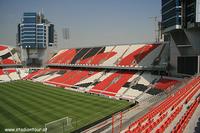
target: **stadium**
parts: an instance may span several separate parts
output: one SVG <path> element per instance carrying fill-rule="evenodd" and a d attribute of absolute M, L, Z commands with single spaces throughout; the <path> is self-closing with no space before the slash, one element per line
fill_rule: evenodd
<path fill-rule="evenodd" d="M 131 44 L 129 45 L 110 46 L 89 48 L 65 49 L 60 51 L 48 61 L 46 68 L 37 69 L 30 72 L 32 68 L 12 68 L 20 63 L 19 59 L 12 48 L 1 45 L 1 55 L 10 55 L 1 61 L 5 65 L 1 70 L 1 99 L 1 111 L 3 115 L 1 118 L 1 130 L 5 127 L 43 127 L 46 123 L 66 117 L 70 117 L 72 124 L 70 127 L 65 129 L 67 131 L 76 131 L 85 130 L 89 132 L 95 130 L 101 130 L 107 127 L 113 127 L 108 132 L 112 130 L 129 132 L 133 129 L 138 132 L 141 130 L 154 131 L 165 131 L 173 129 L 172 121 L 182 121 L 174 130 L 187 129 L 190 123 L 189 118 L 198 114 L 199 92 L 199 76 L 197 75 L 185 79 L 165 76 L 164 72 L 167 62 L 167 44 Z M 60 129 L 55 127 L 56 130 L 63 130 L 62 124 Z M 138 125 L 141 122 L 141 126 Z"/>
<path fill-rule="evenodd" d="M 165 27 L 165 36 L 170 36 L 171 39 L 162 42 L 107 45 L 88 47 L 70 48 L 62 49 L 45 62 L 45 66 L 39 67 L 25 66 L 17 51 L 17 48 L 1 44 L 0 51 L 0 132 L 35 132 L 58 133 L 78 132 L 89 133 L 93 132 L 114 133 L 138 133 L 142 132 L 146 133 L 153 132 L 157 133 L 170 132 L 176 133 L 183 132 L 200 132 L 200 62 L 199 27 L 198 26 L 188 30 L 186 29 L 177 29 L 170 31 Z M 184 40 L 180 43 L 174 38 L 183 35 L 189 38 L 190 45 Z M 171 2 L 162 1 L 163 8 Z M 191 55 L 192 51 L 189 47 L 196 49 L 197 53 Z M 175 47 L 182 54 L 178 55 L 174 51 Z M 195 45 L 190 39 L 196 39 Z M 194 37 L 189 36 L 194 34 Z"/>

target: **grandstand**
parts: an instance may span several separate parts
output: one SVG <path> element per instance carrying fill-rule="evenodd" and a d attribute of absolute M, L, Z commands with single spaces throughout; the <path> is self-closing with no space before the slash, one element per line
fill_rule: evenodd
<path fill-rule="evenodd" d="M 199 130 L 198 123 L 199 114 L 200 90 L 200 77 L 198 74 L 189 78 L 171 77 L 168 74 L 169 64 L 169 44 L 165 43 L 150 43 L 146 44 L 134 44 L 118 45 L 97 47 L 77 48 L 65 49 L 61 50 L 48 61 L 45 68 L 24 68 L 20 67 L 20 61 L 16 53 L 12 52 L 12 48 L 5 46 L 0 46 L 1 61 L 0 76 L 0 82 L 9 82 L 13 85 L 19 86 L 18 83 L 25 84 L 30 84 L 34 87 L 30 89 L 33 93 L 38 86 L 38 82 L 44 84 L 46 89 L 51 88 L 57 93 L 55 89 L 56 88 L 60 91 L 63 87 L 67 92 L 75 91 L 72 95 L 86 95 L 87 102 L 90 103 L 89 99 L 87 99 L 88 95 L 101 98 L 117 100 L 117 101 L 122 102 L 128 101 L 129 102 L 123 105 L 133 105 L 124 109 L 125 106 L 116 109 L 106 113 L 94 121 L 94 119 L 90 120 L 86 125 L 82 124 L 69 132 L 76 131 L 91 132 L 95 131 L 100 132 L 123 132 L 127 133 L 150 132 L 154 132 L 158 133 L 163 132 L 186 132 Z M 14 82 L 14 80 L 30 80 L 22 82 L 18 81 Z M 56 119 L 49 121 L 45 121 L 43 125 L 49 122 L 57 120 Z M 76 109 L 73 104 L 69 104 L 70 107 Z M 10 64 L 6 59 L 13 60 Z M 7 84 L 1 83 L 6 89 Z M 104 119 L 99 121 L 101 117 L 105 117 Z M 70 116 L 66 116 L 74 118 L 72 114 Z M 34 86 L 33 82 L 37 82 Z M 19 125 L 23 126 L 23 123 Z"/>
<path fill-rule="evenodd" d="M 58 87 L 62 87 L 68 89 L 74 89 L 80 91 L 82 91 L 119 99 L 125 99 L 131 101 L 142 94 L 144 96 L 141 98 L 146 98 L 156 94 L 169 87 L 175 84 L 177 80 L 166 79 L 159 75 L 152 75 L 151 71 L 157 69 L 162 72 L 167 66 L 167 44 L 129 44 L 131 45 L 126 45 L 98 47 L 72 49 L 62 50 L 58 52 L 55 56 L 50 59 L 47 65 L 49 68 L 42 69 L 35 72 L 22 79 L 37 81 L 47 84 L 53 85 Z M 163 57 L 165 59 L 160 59 Z"/>
<path fill-rule="evenodd" d="M 147 113 L 136 121 L 130 124 L 129 128 L 124 132 L 142 132 L 140 131 L 149 132 L 158 132 L 156 133 L 165 132 L 183 132 L 186 127 L 188 132 L 189 130 L 190 132 L 189 126 L 193 126 L 189 124 L 188 124 L 191 118 L 196 119 L 194 117 L 192 118 L 193 114 L 196 110 L 198 106 L 200 101 L 198 91 L 199 93 L 200 82 L 199 84 L 200 76 L 196 76 L 198 77 L 195 77 L 190 81 L 183 87 L 182 87 L 178 90 L 172 95 L 168 97 L 162 102 L 151 108 L 148 113 Z"/>
<path fill-rule="evenodd" d="M 17 52 L 15 48 L 8 46 L 4 45 L 0 45 L 0 82 L 6 82 L 14 80 L 18 80 L 27 75 L 28 73 L 28 69 L 26 68 L 21 68 L 22 65 L 19 57 Z"/>
<path fill-rule="evenodd" d="M 1 45 L 0 46 L 0 66 L 8 66 L 12 65 L 15 66 L 21 64 L 20 60 L 15 49 L 15 48 L 9 46 Z"/>
<path fill-rule="evenodd" d="M 79 48 L 75 49 L 73 48 L 59 51 L 55 56 L 48 61 L 47 66 L 65 66 L 80 67 L 109 68 L 115 68 L 121 69 L 119 68 L 125 69 L 146 70 L 159 69 L 163 70 L 167 67 L 168 57 L 168 47 L 170 47 L 166 44 L 160 45 L 162 44 L 126 44 L 124 45 L 107 46 L 101 47 Z"/>

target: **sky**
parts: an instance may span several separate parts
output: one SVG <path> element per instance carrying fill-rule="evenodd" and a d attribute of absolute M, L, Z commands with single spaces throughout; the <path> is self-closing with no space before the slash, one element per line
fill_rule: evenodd
<path fill-rule="evenodd" d="M 49 21 L 55 25 L 55 29 L 58 35 L 58 44 L 60 48 L 86 47 L 89 46 L 114 45 L 120 44 L 135 43 L 151 42 L 155 41 L 154 32 L 155 28 L 153 19 L 149 18 L 155 16 L 160 16 L 161 4 L 161 0 L 0 0 L 0 44 L 3 44 L 15 46 L 16 42 L 17 25 L 21 22 L 22 16 L 24 12 L 38 12 L 43 10 L 44 15 Z M 63 39 L 62 28 L 69 28 L 70 32 L 70 39 L 67 40 Z"/>

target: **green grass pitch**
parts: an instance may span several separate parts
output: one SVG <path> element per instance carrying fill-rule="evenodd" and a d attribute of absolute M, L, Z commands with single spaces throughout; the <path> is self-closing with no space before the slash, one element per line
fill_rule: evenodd
<path fill-rule="evenodd" d="M 0 83 L 0 132 L 4 132 L 4 128 L 43 128 L 46 123 L 68 116 L 69 117 L 76 121 L 76 126 L 73 130 L 84 126 L 98 120 L 119 110 L 131 104 L 129 102 L 110 99 L 98 96 L 90 95 L 88 94 L 75 92 L 63 89 L 41 84 L 42 83 L 36 83 L 29 81 L 24 81 L 20 80 L 18 81 L 14 81 L 7 83 Z"/>

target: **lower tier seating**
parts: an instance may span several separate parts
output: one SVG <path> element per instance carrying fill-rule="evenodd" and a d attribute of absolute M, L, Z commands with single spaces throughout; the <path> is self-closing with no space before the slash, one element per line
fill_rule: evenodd
<path fill-rule="evenodd" d="M 178 132 L 183 132 L 192 116 L 197 107 L 199 106 L 200 100 L 199 93 L 200 95 L 200 76 L 194 78 L 188 83 L 183 87 L 178 90 L 178 91 L 171 95 L 163 101 L 151 109 L 147 113 L 137 120 L 130 124 L 127 130 L 126 129 L 126 133 L 131 133 L 146 132 L 144 133 L 151 132 L 161 133 L 164 132 L 170 132 L 172 131 L 173 133 Z"/>
<path fill-rule="evenodd" d="M 37 71 L 34 71 L 22 79 L 27 80 L 32 80 L 49 84 L 60 87 L 67 88 L 76 89 L 90 93 L 94 93 L 99 95 L 103 95 L 111 97 L 126 99 L 132 99 L 132 100 L 138 97 L 139 96 L 143 95 L 142 99 L 143 98 L 147 98 L 157 94 L 163 91 L 164 87 L 163 89 L 156 89 L 158 88 L 152 86 L 158 82 L 159 83 L 163 80 L 160 80 L 161 76 L 155 75 L 153 75 L 149 72 L 133 72 L 135 71 L 129 72 L 123 71 L 107 70 L 101 69 L 103 70 L 87 69 L 74 69 L 76 68 L 70 69 L 71 68 L 63 69 L 59 69 L 48 68 L 44 69 L 41 69 Z M 168 87 L 176 83 L 174 82 L 168 85 L 168 82 L 162 82 L 163 86 Z M 167 80 L 171 81 L 170 79 Z"/>
<path fill-rule="evenodd" d="M 154 84 L 155 88 L 163 90 L 165 90 L 169 87 L 177 83 L 178 81 L 177 80 L 167 79 L 161 78 L 158 82 Z"/>
<path fill-rule="evenodd" d="M 0 43 L 0 65 L 5 66 L 14 65 L 21 64 L 21 62 L 15 48 L 14 48 L 10 46 L 2 45 Z"/>
<path fill-rule="evenodd" d="M 27 70 L 29 69 L 21 68 L 6 68 L 2 69 L 1 67 L 0 72 L 0 82 L 8 82 L 12 80 L 18 80 L 23 78 L 26 77 L 27 73 L 28 75 Z"/>

